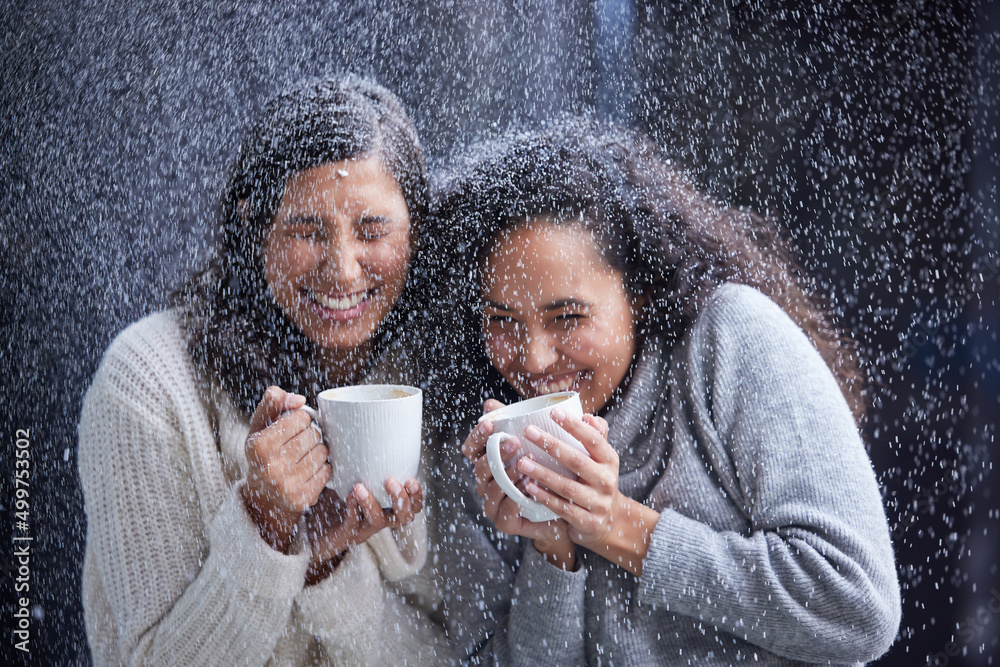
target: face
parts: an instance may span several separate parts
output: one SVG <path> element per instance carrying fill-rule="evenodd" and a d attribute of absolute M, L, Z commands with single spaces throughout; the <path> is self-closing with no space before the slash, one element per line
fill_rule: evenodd
<path fill-rule="evenodd" d="M 378 159 L 370 158 L 332 163 L 301 171 L 289 178 L 264 245 L 265 276 L 270 290 L 283 311 L 314 343 L 332 352 L 350 352 L 367 343 L 396 303 L 406 283 L 411 253 L 409 211 L 400 188 Z"/>
<path fill-rule="evenodd" d="M 605 406 L 626 377 L 636 351 L 636 319 L 639 305 L 626 290 L 622 274 L 602 259 L 592 234 L 576 224 L 559 224 L 540 219 L 513 227 L 499 235 L 484 267 L 483 302 L 483 326 L 487 354 L 492 364 L 523 398 L 567 390 L 578 390 L 585 412 L 595 413 Z"/>

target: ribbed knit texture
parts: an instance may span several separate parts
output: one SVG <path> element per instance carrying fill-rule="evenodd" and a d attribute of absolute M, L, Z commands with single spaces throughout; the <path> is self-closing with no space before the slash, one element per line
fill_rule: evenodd
<path fill-rule="evenodd" d="M 831 373 L 801 330 L 770 300 L 752 288 L 726 284 L 708 302 L 686 336 L 670 351 L 658 339 L 645 342 L 625 396 L 608 413 L 611 444 L 620 455 L 620 491 L 660 512 L 640 579 L 592 552 L 578 547 L 578 570 L 566 573 L 548 564 L 527 540 L 499 536 L 482 516 L 471 467 L 460 460 L 456 445 L 445 446 L 441 469 L 460 476 L 463 484 L 444 485 L 433 533 L 439 545 L 436 570 L 442 582 L 450 632 L 457 643 L 484 663 L 568 665 L 727 665 L 743 661 L 766 665 L 813 663 L 846 664 L 868 661 L 885 652 L 895 637 L 900 617 L 900 596 L 888 528 L 875 476 L 850 412 Z"/>
<path fill-rule="evenodd" d="M 147 317 L 124 331 L 109 348 L 86 396 L 79 429 L 79 461 L 88 525 L 83 587 L 86 627 L 94 661 L 96 665 L 430 664 L 440 660 L 436 652 L 443 646 L 443 629 L 428 620 L 428 611 L 409 604 L 402 592 L 415 593 L 408 577 L 421 568 L 426 554 L 426 524 L 422 515 L 407 529 L 382 531 L 363 545 L 353 548 L 333 574 L 313 587 L 303 585 L 310 553 L 305 539 L 299 539 L 290 555 L 279 554 L 263 541 L 246 511 L 240 493 L 247 466 L 243 447 L 250 424 L 233 409 L 223 391 L 203 397 L 174 311 Z M 371 382 L 400 381 L 406 355 L 387 354 L 369 376 Z M 421 598 L 433 603 L 433 590 Z"/>

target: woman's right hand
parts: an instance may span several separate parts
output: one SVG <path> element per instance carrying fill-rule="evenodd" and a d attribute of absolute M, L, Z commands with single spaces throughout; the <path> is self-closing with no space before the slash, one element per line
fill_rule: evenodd
<path fill-rule="evenodd" d="M 484 500 L 484 514 L 492 521 L 500 532 L 532 539 L 537 550 L 552 564 L 571 571 L 575 566 L 575 545 L 569 537 L 567 523 L 561 519 L 543 522 L 533 522 L 521 517 L 519 505 L 505 493 L 493 477 L 486 454 L 486 443 L 494 428 L 494 422 L 484 420 L 475 427 L 462 445 L 462 452 L 474 465 L 477 484 L 476 491 Z M 517 439 L 508 439 L 501 446 L 501 455 L 506 467 L 518 451 Z M 512 482 L 522 488 L 524 483 L 521 474 L 514 468 L 507 468 Z M 502 403 L 490 398 L 484 405 L 484 414 L 503 407 Z"/>
<path fill-rule="evenodd" d="M 248 512 L 258 527 L 262 538 L 278 551 L 288 552 L 301 513 L 316 502 L 332 472 L 328 460 L 328 451 L 318 430 L 312 427 L 309 415 L 298 409 L 305 405 L 305 397 L 272 386 L 267 389 L 252 418 L 250 432 L 245 444 L 248 472 L 242 496 Z"/>

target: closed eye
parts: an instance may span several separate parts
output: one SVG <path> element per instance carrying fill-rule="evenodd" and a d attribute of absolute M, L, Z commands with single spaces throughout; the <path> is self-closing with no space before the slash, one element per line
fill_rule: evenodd
<path fill-rule="evenodd" d="M 281 223 L 280 230 L 287 236 L 300 239 L 311 239 L 315 238 L 321 234 L 323 229 L 322 223 L 311 218 L 303 217 L 293 217 L 285 220 Z"/>
<path fill-rule="evenodd" d="M 379 216 L 361 218 L 359 222 L 357 235 L 359 239 L 368 241 L 381 239 L 389 235 L 393 230 L 392 222 L 387 218 Z"/>
<path fill-rule="evenodd" d="M 553 326 L 559 329 L 567 330 L 575 328 L 585 321 L 588 317 L 587 313 L 571 312 L 559 313 L 554 317 L 551 322 Z"/>

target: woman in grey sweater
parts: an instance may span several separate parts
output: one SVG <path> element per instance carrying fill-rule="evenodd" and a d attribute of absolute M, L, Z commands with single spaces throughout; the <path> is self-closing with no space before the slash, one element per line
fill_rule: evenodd
<path fill-rule="evenodd" d="M 863 406 L 856 362 L 806 290 L 774 235 L 753 215 L 712 205 L 685 181 L 644 137 L 611 127 L 570 120 L 534 134 L 511 137 L 486 150 L 445 187 L 439 212 L 463 252 L 453 272 L 467 336 L 456 341 L 475 353 L 451 390 L 462 407 L 440 453 L 435 528 L 438 567 L 450 636 L 473 662 L 508 664 L 729 664 L 746 660 L 769 665 L 864 662 L 880 656 L 892 644 L 900 618 L 899 589 L 881 494 L 857 427 Z M 525 436 L 562 461 L 578 479 L 558 475 L 523 457 L 510 469 L 520 488 L 560 517 L 548 522 L 528 522 L 494 481 L 484 454 L 490 421 L 468 431 L 484 398 L 487 411 L 514 400 L 567 389 L 578 391 L 586 414 L 581 420 L 557 413 L 552 417 L 585 445 L 588 457 L 547 435 L 527 430 Z"/>

